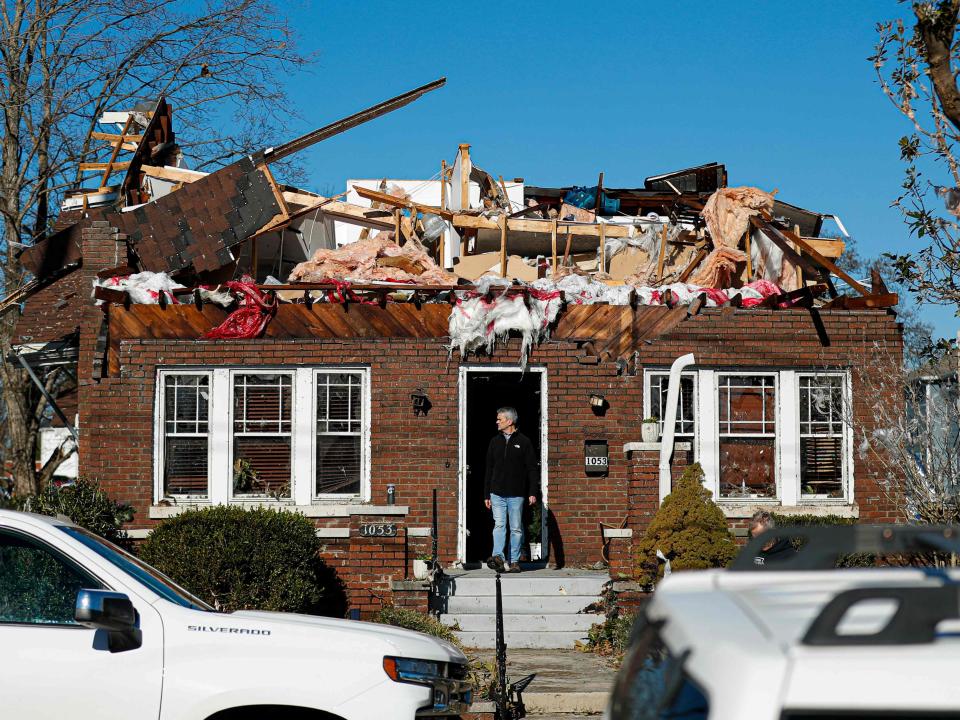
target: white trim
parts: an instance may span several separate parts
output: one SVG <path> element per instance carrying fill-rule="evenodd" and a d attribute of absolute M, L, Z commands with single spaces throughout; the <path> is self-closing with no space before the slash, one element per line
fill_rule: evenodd
<path fill-rule="evenodd" d="M 194 502 L 209 502 L 213 492 L 209 471 L 213 458 L 213 422 L 214 418 L 212 402 L 213 386 L 212 371 L 202 369 L 186 370 L 178 370 L 158 371 L 155 382 L 154 417 L 154 487 L 153 492 L 156 499 L 164 497 L 163 479 L 166 447 L 166 408 L 164 392 L 165 387 L 164 378 L 168 376 L 202 376 L 208 378 L 208 391 L 210 395 L 207 408 L 207 451 L 208 473 L 207 496 L 178 495 L 175 497 Z"/>
<path fill-rule="evenodd" d="M 313 482 L 302 482 L 303 468 L 310 468 L 311 478 L 315 471 L 315 442 L 314 423 L 316 416 L 315 399 L 316 395 L 315 384 L 315 374 L 299 372 L 294 374 L 292 395 L 294 403 L 291 431 L 292 452 L 291 463 L 291 496 L 297 505 L 310 505 L 313 499 Z"/>
<path fill-rule="evenodd" d="M 408 527 L 407 530 L 407 537 L 432 537 L 432 527 Z"/>
<path fill-rule="evenodd" d="M 254 500 L 249 502 L 237 502 L 236 505 L 247 509 L 266 508 L 296 512 L 311 518 L 340 518 L 365 515 L 374 516 L 406 516 L 409 512 L 409 506 L 395 505 L 370 505 L 357 503 L 349 504 L 328 504 L 298 505 L 279 502 Z M 154 505 L 149 508 L 149 519 L 164 519 L 176 516 L 187 511 L 209 506 L 209 503 L 189 503 L 178 505 Z"/>
<path fill-rule="evenodd" d="M 636 442 L 625 443 L 623 446 L 623 453 L 638 452 L 659 452 L 661 447 L 661 441 L 652 443 Z M 678 441 L 673 444 L 674 451 L 685 452 L 689 452 L 693 447 L 693 443 L 688 441 Z"/>
<path fill-rule="evenodd" d="M 458 370 L 458 503 L 457 562 L 462 563 L 466 562 L 466 472 L 467 412 L 466 403 L 468 374 L 473 373 L 510 372 L 520 372 L 516 366 L 501 366 L 470 364 L 461 364 Z M 549 456 L 548 413 L 548 375 L 546 367 L 538 366 L 528 366 L 523 372 L 540 374 L 541 379 L 540 398 L 540 460 L 541 476 L 540 481 L 542 509 L 541 544 L 545 551 L 549 546 L 548 520 L 549 502 L 549 479 L 548 466 Z M 546 560 L 546 551 L 542 557 Z"/>
<path fill-rule="evenodd" d="M 797 504 L 800 494 L 800 463 L 799 398 L 799 374 L 792 370 L 785 370 L 780 373 L 780 383 L 777 391 L 775 455 L 777 468 L 777 494 L 783 505 L 792 506 Z"/>
<path fill-rule="evenodd" d="M 727 519 L 737 519 L 750 518 L 756 512 L 761 510 L 786 515 L 800 515 L 807 514 L 821 517 L 831 515 L 847 518 L 859 518 L 859 506 L 848 503 L 807 502 L 792 506 L 786 506 L 773 501 L 767 502 L 741 503 L 722 502 L 718 504 Z"/>
<path fill-rule="evenodd" d="M 716 371 L 709 369 L 699 370 L 700 380 L 697 386 L 699 414 L 697 432 L 695 436 L 695 446 L 694 460 L 699 462 L 704 473 L 703 485 L 711 492 L 714 500 L 719 500 L 719 446 L 717 433 L 718 423 L 717 386 Z"/>
<path fill-rule="evenodd" d="M 779 371 L 723 368 L 716 370 L 713 393 L 716 411 L 715 422 L 709 426 L 716 439 L 715 454 L 715 475 L 714 484 L 716 488 L 714 496 L 717 502 L 774 501 L 780 500 L 780 459 L 778 449 L 781 437 L 778 414 L 781 401 L 781 391 L 779 379 Z M 719 487 L 720 463 L 719 450 L 721 434 L 728 437 L 743 438 L 757 437 L 762 438 L 773 438 L 775 496 L 770 498 L 758 497 L 737 497 L 725 498 L 721 497 Z M 730 421 L 728 412 L 727 433 L 720 432 L 719 395 L 721 377 L 772 377 L 774 394 L 774 433 L 765 432 L 757 433 L 729 433 Z M 761 421 L 761 426 L 766 427 L 766 413 Z M 766 389 L 765 385 L 761 388 Z"/>
<path fill-rule="evenodd" d="M 370 368 L 361 366 L 348 365 L 344 366 L 313 368 L 311 379 L 311 398 L 309 404 L 310 409 L 311 457 L 305 466 L 310 468 L 309 496 L 304 499 L 309 503 L 333 500 L 360 498 L 368 503 L 371 499 L 370 462 L 371 444 L 371 391 Z M 317 389 L 317 378 L 322 374 L 351 374 L 360 376 L 361 398 L 361 429 L 360 433 L 361 455 L 361 475 L 360 490 L 358 494 L 336 493 L 316 494 L 316 445 L 317 435 L 315 423 L 318 409 L 316 405 Z"/>
<path fill-rule="evenodd" d="M 228 368 L 215 368 L 213 372 L 213 380 L 211 384 L 211 436 L 219 440 L 211 443 L 212 451 L 209 469 L 211 494 L 210 501 L 214 504 L 228 504 L 232 492 L 233 476 L 231 410 L 232 394 L 230 373 Z"/>
<path fill-rule="evenodd" d="M 633 535 L 633 530 L 629 528 L 603 528 L 603 536 L 605 539 L 610 538 L 631 538 Z"/>
<path fill-rule="evenodd" d="M 348 539 L 350 536 L 350 527 L 345 528 L 317 528 L 315 531 L 316 536 L 320 538 L 333 539 Z"/>

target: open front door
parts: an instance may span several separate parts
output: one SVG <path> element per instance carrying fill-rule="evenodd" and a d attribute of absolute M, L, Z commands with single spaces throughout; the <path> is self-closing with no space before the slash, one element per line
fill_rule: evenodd
<path fill-rule="evenodd" d="M 461 471 L 460 494 L 460 536 L 458 544 L 458 558 L 467 565 L 481 562 L 491 555 L 493 522 L 492 513 L 484 506 L 484 486 L 486 451 L 491 439 L 497 432 L 495 423 L 497 410 L 502 407 L 514 407 L 518 413 L 518 430 L 529 438 L 536 449 L 540 463 L 540 507 L 547 498 L 546 466 L 546 371 L 542 368 L 530 368 L 522 372 L 513 367 L 484 367 L 461 367 L 460 388 L 460 465 Z M 524 521 L 524 548 L 530 541 L 530 526 L 539 516 L 540 534 L 543 548 L 547 546 L 543 513 L 533 514 L 525 502 Z"/>

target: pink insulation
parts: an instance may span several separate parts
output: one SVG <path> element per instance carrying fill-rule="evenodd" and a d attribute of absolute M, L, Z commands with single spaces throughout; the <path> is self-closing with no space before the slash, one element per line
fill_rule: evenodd
<path fill-rule="evenodd" d="M 772 211 L 774 203 L 773 195 L 752 187 L 719 188 L 710 196 L 701 214 L 705 221 L 715 247 L 725 246 L 731 248 L 738 248 L 741 239 L 750 227 L 750 218 L 759 215 L 761 210 Z"/>

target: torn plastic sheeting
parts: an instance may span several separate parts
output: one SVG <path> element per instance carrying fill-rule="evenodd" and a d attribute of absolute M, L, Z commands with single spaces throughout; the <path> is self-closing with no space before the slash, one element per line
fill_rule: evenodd
<path fill-rule="evenodd" d="M 148 271 L 125 276 L 114 276 L 101 280 L 97 278 L 94 282 L 94 288 L 103 287 L 127 292 L 133 304 L 159 304 L 160 295 L 165 293 L 168 302 L 174 303 L 178 302 L 173 294 L 174 290 L 186 289 L 183 285 L 176 282 L 166 273 Z M 97 300 L 96 305 L 102 305 L 105 301 Z"/>
<path fill-rule="evenodd" d="M 202 335 L 200 339 L 253 339 L 261 336 L 272 317 L 276 314 L 278 301 L 266 293 L 261 293 L 252 282 L 233 282 L 224 283 L 226 287 L 240 297 L 240 306 L 229 315 L 221 324 Z"/>

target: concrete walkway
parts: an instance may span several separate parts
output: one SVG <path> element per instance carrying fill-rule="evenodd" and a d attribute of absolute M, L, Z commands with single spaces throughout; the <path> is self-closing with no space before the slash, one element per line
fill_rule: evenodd
<path fill-rule="evenodd" d="M 528 714 L 543 718 L 556 716 L 565 720 L 574 720 L 579 717 L 601 713 L 604 709 L 617 671 L 605 658 L 576 650 L 558 650 L 508 649 L 507 679 L 515 681 L 531 673 L 537 673 L 536 677 L 523 695 Z M 489 650 L 475 650 L 467 653 L 489 662 L 494 662 L 494 653 Z M 492 710 L 492 703 L 475 703 L 472 711 L 483 712 Z"/>

